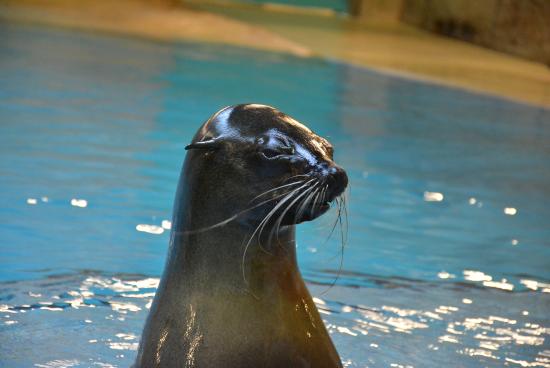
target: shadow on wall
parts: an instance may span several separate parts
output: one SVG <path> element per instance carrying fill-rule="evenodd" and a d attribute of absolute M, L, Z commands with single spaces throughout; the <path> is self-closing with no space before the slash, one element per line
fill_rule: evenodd
<path fill-rule="evenodd" d="M 550 1 L 545 0 L 384 0 L 349 0 L 349 12 L 357 19 L 365 21 L 382 20 L 403 22 L 442 35 L 462 40 L 545 64 L 550 66 Z"/>
<path fill-rule="evenodd" d="M 400 19 L 405 22 L 436 33 L 470 42 L 546 64 L 550 67 L 550 1 L 544 0 L 486 0 L 482 1 L 472 0 L 403 0 Z"/>

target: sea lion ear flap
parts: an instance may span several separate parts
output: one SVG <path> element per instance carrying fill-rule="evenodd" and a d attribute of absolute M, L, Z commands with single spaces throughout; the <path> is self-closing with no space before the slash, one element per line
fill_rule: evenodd
<path fill-rule="evenodd" d="M 205 150 L 217 150 L 220 146 L 220 139 L 217 138 L 213 138 L 208 140 L 196 142 L 190 144 L 185 147 L 186 150 L 196 149 Z"/>

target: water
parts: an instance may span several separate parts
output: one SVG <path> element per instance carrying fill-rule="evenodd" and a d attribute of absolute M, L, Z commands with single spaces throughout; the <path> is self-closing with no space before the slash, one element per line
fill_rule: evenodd
<path fill-rule="evenodd" d="M 277 106 L 329 139 L 336 148 L 336 159 L 350 175 L 349 239 L 340 276 L 332 288 L 340 264 L 339 233 L 325 243 L 335 213 L 298 228 L 299 264 L 343 360 L 349 367 L 550 367 L 550 111 L 429 84 L 409 81 L 335 63 L 227 47 L 196 44 L 167 44 L 0 23 L 0 287 L 0 367 L 123 367 L 131 365 L 150 302 L 164 264 L 169 234 L 161 225 L 170 218 L 173 198 L 185 147 L 200 124 L 219 107 L 240 102 L 257 102 Z"/>

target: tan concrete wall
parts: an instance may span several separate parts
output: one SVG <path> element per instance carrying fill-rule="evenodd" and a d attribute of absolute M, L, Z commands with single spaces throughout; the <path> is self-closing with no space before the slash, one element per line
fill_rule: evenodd
<path fill-rule="evenodd" d="M 535 61 L 542 62 L 550 66 L 550 0 L 349 0 L 350 14 L 360 21 L 401 21 L 432 32 L 455 38 Z"/>
<path fill-rule="evenodd" d="M 353 16 L 359 19 L 372 21 L 373 20 L 398 21 L 402 12 L 403 4 L 403 0 L 348 0 L 349 6 L 349 13 Z"/>
<path fill-rule="evenodd" d="M 550 0 L 403 0 L 400 19 L 405 22 L 437 33 L 471 42 L 477 44 L 544 63 L 550 66 Z"/>

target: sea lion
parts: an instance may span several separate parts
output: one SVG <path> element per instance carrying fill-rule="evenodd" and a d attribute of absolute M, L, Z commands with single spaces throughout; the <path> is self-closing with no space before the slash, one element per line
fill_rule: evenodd
<path fill-rule="evenodd" d="M 331 144 L 294 119 L 272 107 L 254 104 L 227 107 L 214 114 L 197 132 L 188 149 L 176 193 L 168 259 L 142 335 L 135 366 L 139 368 L 176 367 L 341 367 L 341 361 L 300 274 L 296 261 L 295 224 L 315 219 L 328 210 L 331 202 L 345 191 L 348 180 L 345 171 L 333 162 L 333 149 Z"/>

